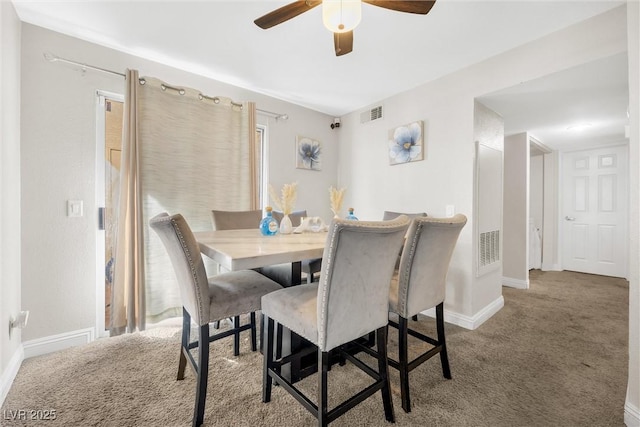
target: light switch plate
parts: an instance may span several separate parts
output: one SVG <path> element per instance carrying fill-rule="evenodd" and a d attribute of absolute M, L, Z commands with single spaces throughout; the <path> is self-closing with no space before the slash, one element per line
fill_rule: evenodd
<path fill-rule="evenodd" d="M 70 217 L 82 217 L 83 215 L 83 201 L 81 200 L 68 200 L 67 203 L 67 216 Z"/>
<path fill-rule="evenodd" d="M 454 205 L 446 205 L 445 211 L 446 213 L 446 217 L 453 217 L 455 213 L 455 209 Z"/>

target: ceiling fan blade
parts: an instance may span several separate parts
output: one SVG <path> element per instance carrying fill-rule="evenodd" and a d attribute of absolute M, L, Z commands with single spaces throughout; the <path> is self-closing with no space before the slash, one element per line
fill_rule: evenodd
<path fill-rule="evenodd" d="M 432 1 L 428 0 L 362 0 L 363 2 L 380 7 L 401 12 L 404 12 L 418 14 L 427 14 L 431 9 L 435 3 L 435 0 Z"/>
<path fill-rule="evenodd" d="M 334 44 L 336 56 L 341 56 L 352 52 L 353 46 L 353 31 L 350 31 L 342 33 L 334 33 Z"/>
<path fill-rule="evenodd" d="M 259 27 L 263 29 L 267 29 L 284 22 L 301 14 L 321 4 L 322 0 L 299 0 L 279 8 L 255 20 L 254 23 Z"/>

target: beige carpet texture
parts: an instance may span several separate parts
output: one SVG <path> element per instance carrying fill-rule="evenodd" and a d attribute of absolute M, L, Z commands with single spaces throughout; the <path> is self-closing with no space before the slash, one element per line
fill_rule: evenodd
<path fill-rule="evenodd" d="M 577 273 L 531 271 L 530 290 L 503 288 L 505 307 L 474 331 L 446 324 L 447 342 L 453 380 L 443 379 L 439 357 L 432 358 L 410 374 L 413 411 L 407 415 L 401 408 L 398 371 L 390 369 L 396 426 L 623 426 L 628 356 L 628 284 L 626 280 Z M 189 368 L 185 380 L 176 382 L 180 333 L 179 327 L 161 327 L 139 333 L 99 340 L 83 346 L 25 360 L 2 407 L 1 426 L 191 426 L 195 392 L 194 374 Z M 249 337 L 244 335 L 240 356 L 233 357 L 231 338 L 212 343 L 205 426 L 314 426 L 316 419 L 280 387 L 274 387 L 271 403 L 261 403 L 262 359 L 260 352 L 250 352 Z M 344 366 L 334 366 L 329 373 L 329 392 L 331 408 L 371 380 L 368 376 L 348 363 Z M 380 393 L 376 394 L 330 425 L 337 426 L 386 426 Z M 411 327 L 430 334 L 436 326 L 433 319 L 421 316 L 419 322 L 410 322 Z M 26 411 L 26 418 L 55 412 L 55 420 L 11 420 L 19 410 Z M 314 375 L 300 382 L 301 389 L 311 393 L 315 390 L 318 376 Z M 390 329 L 390 353 L 396 354 L 397 331 Z"/>

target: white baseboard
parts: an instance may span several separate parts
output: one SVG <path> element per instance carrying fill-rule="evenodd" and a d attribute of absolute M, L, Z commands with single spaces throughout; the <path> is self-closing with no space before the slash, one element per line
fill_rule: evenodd
<path fill-rule="evenodd" d="M 68 348 L 92 342 L 95 338 L 95 332 L 94 328 L 88 328 L 84 329 L 78 330 L 27 341 L 23 343 L 24 351 L 24 359 L 58 351 Z"/>
<path fill-rule="evenodd" d="M 505 277 L 502 277 L 502 285 L 505 286 L 520 289 L 528 289 L 529 287 L 529 282 L 528 280 L 524 280 Z"/>
<path fill-rule="evenodd" d="M 485 307 L 473 316 L 468 316 L 455 312 L 444 310 L 444 316 L 445 322 L 453 324 L 471 330 L 477 329 L 480 325 L 497 313 L 504 305 L 504 299 L 502 295 L 501 296 Z M 435 308 L 433 308 L 420 313 L 430 317 L 435 318 Z"/>
<path fill-rule="evenodd" d="M 640 408 L 636 407 L 629 402 L 626 401 L 624 409 L 624 422 L 627 427 L 640 427 Z"/>
<path fill-rule="evenodd" d="M 2 406 L 16 376 L 24 358 L 24 352 L 23 347 L 21 344 L 14 353 L 9 362 L 6 368 L 2 373 L 0 377 L 0 406 Z"/>

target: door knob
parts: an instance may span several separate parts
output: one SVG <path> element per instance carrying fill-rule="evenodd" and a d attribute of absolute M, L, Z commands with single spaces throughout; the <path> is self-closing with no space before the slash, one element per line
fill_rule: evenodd
<path fill-rule="evenodd" d="M 576 218 L 575 217 L 565 216 L 565 220 L 570 221 L 575 221 Z"/>

